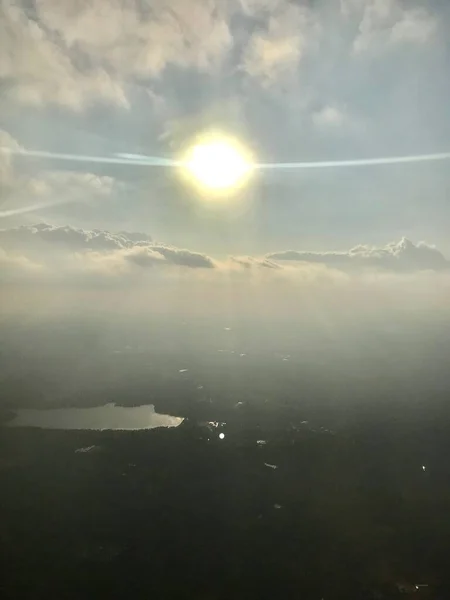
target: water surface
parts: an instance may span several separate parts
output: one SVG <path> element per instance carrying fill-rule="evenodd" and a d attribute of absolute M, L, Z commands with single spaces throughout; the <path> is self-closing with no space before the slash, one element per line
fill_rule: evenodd
<path fill-rule="evenodd" d="M 122 407 L 111 403 L 100 407 L 84 408 L 59 408 L 42 410 L 36 409 L 18 409 L 15 416 L 8 426 L 19 427 L 25 427 L 30 426 L 49 429 L 120 430 L 129 430 L 150 429 L 160 427 L 177 427 L 184 419 L 168 415 L 156 413 L 153 405 L 147 405 L 135 407 Z"/>

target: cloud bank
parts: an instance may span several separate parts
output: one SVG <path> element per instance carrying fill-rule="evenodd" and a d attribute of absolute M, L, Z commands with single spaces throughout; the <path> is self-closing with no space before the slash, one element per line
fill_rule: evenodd
<path fill-rule="evenodd" d="M 297 67 L 323 40 L 326 33 L 327 7 L 296 3 L 285 0 L 185 0 L 181 2 L 125 2 L 121 0 L 75 0 L 68 2 L 53 0 L 12 1 L 0 0 L 0 76 L 4 98 L 30 106 L 60 105 L 77 113 L 98 103 L 110 104 L 121 109 L 130 109 L 130 85 L 160 78 L 170 66 L 213 75 L 229 61 L 237 61 L 236 67 L 266 88 L 288 77 L 295 77 Z M 407 6 L 399 0 L 341 0 L 341 8 L 332 18 L 352 21 L 356 28 L 356 36 L 348 41 L 355 54 L 361 55 L 404 44 L 422 45 L 433 37 L 437 26 L 437 18 L 424 6 Z M 244 22 L 250 25 L 244 39 L 240 25 Z"/>
<path fill-rule="evenodd" d="M 404 311 L 429 315 L 449 312 L 450 302 L 450 273 L 448 262 L 437 249 L 405 240 L 378 248 L 362 246 L 345 252 L 311 252 L 289 251 L 263 256 L 239 256 L 217 257 L 155 241 L 148 234 L 77 229 L 72 227 L 39 224 L 0 230 L 0 300 L 4 315 L 18 314 L 27 319 L 95 311 L 115 319 L 127 319 L 140 314 L 142 319 L 157 314 L 219 318 L 260 319 L 262 327 L 267 318 L 300 323 L 318 322 L 329 328 L 333 322 L 360 322 L 369 317 L 391 319 Z"/>
<path fill-rule="evenodd" d="M 422 242 L 415 244 L 404 237 L 398 242 L 392 242 L 383 247 L 372 247 L 365 245 L 356 246 L 348 251 L 334 252 L 310 252 L 291 250 L 272 253 L 267 256 L 270 260 L 281 261 L 293 261 L 320 264 L 342 270 L 368 268 L 392 271 L 412 271 L 429 270 L 438 271 L 450 268 L 450 261 L 445 258 L 442 253 L 434 247 Z"/>
<path fill-rule="evenodd" d="M 305 269 L 321 278 L 326 268 L 331 273 L 339 272 L 349 274 L 360 272 L 414 273 L 424 271 L 440 272 L 449 269 L 450 262 L 434 247 L 421 242 L 415 244 L 404 238 L 398 242 L 392 242 L 383 247 L 358 246 L 346 251 L 311 252 L 290 250 L 271 253 L 264 257 L 240 256 L 231 256 L 227 259 L 217 259 L 202 253 L 154 241 L 149 234 L 136 232 L 122 232 L 114 233 L 100 229 L 88 230 L 65 226 L 54 226 L 45 223 L 0 230 L 0 247 L 3 253 L 3 261 L 15 261 L 17 265 L 41 265 L 42 273 L 52 270 L 69 277 L 75 262 L 79 271 L 85 269 L 89 272 L 94 265 L 99 274 L 104 270 L 110 275 L 122 276 L 128 273 L 130 268 L 144 270 L 155 266 L 176 267 L 189 270 L 214 270 L 221 273 L 241 271 L 284 272 L 287 278 L 304 277 Z"/>

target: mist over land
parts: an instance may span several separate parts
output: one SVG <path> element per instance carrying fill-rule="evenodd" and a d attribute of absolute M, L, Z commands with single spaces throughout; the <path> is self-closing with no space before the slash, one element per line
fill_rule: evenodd
<path fill-rule="evenodd" d="M 448 160 L 450 147 L 450 4 L 442 1 L 360 0 L 301 2 L 286 0 L 80 1 L 0 0 L 0 564 L 0 597 L 77 600 L 103 597 L 217 600 L 449 598 L 450 510 L 450 269 Z M 185 172 L 178 160 L 196 155 L 199 160 Z"/>

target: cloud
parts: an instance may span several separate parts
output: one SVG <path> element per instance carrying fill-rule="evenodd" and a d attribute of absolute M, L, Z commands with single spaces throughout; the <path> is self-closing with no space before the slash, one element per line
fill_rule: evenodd
<path fill-rule="evenodd" d="M 19 151 L 21 148 L 17 141 L 7 132 L 3 130 L 0 130 L 0 188 L 2 191 L 0 198 L 1 200 L 5 191 L 9 193 L 13 187 L 15 182 L 15 176 L 13 164 L 14 157 L 11 153 L 2 151 L 2 149 L 7 149 L 17 151 Z"/>
<path fill-rule="evenodd" d="M 34 17 L 31 6 L 27 9 L 19 3 L 15 4 L 6 0 L 0 0 L 0 80 L 3 97 L 25 105 L 42 106 L 49 104 L 61 105 L 72 110 L 80 110 L 94 102 L 103 102 L 127 108 L 128 103 L 123 90 L 119 84 L 109 76 L 107 70 L 99 66 L 81 69 L 77 65 L 76 57 L 64 51 L 57 41 L 57 36 L 53 35 L 44 24 Z"/>
<path fill-rule="evenodd" d="M 174 265 L 192 268 L 215 268 L 215 263 L 211 258 L 204 254 L 161 244 L 153 243 L 144 245 L 141 241 L 138 246 L 134 246 L 129 252 L 125 253 L 125 259 L 141 267 L 153 266 L 155 264 L 160 264 L 164 262 Z"/>
<path fill-rule="evenodd" d="M 312 118 L 315 126 L 321 128 L 338 128 L 346 123 L 347 118 L 344 112 L 335 106 L 328 105 L 313 113 Z"/>
<path fill-rule="evenodd" d="M 114 233 L 103 230 L 85 230 L 41 224 L 0 230 L 0 300 L 5 314 L 25 314 L 30 318 L 94 310 L 126 317 L 148 314 L 149 309 L 158 313 L 182 315 L 233 315 L 252 318 L 293 318 L 307 323 L 312 319 L 328 321 L 346 314 L 364 319 L 367 314 L 382 315 L 384 311 L 441 309 L 449 306 L 450 282 L 448 263 L 436 249 L 422 244 L 414 245 L 406 241 L 381 248 L 359 247 L 347 252 L 284 252 L 265 257 L 235 256 L 219 261 L 205 254 L 153 241 L 145 234 Z"/>
<path fill-rule="evenodd" d="M 395 43 L 399 42 L 424 43 L 431 39 L 436 29 L 437 23 L 434 17 L 424 8 L 414 8 L 403 12 L 402 18 L 394 24 L 391 33 L 391 41 Z"/>
<path fill-rule="evenodd" d="M 189 0 L 169 4 L 161 0 L 149 4 L 142 2 L 125 2 L 121 0 L 74 0 L 70 3 L 51 0 L 36 0 L 30 3 L 18 1 L 0 0 L 0 80 L 4 99 L 31 106 L 59 105 L 74 111 L 80 111 L 96 103 L 104 103 L 128 109 L 127 85 L 137 80 L 160 76 L 167 66 L 192 67 L 205 72 L 215 72 L 234 43 L 228 25 L 228 14 L 224 3 L 211 0 Z"/>
<path fill-rule="evenodd" d="M 3 277 L 7 276 L 9 280 L 13 279 L 17 277 L 20 278 L 25 273 L 27 276 L 32 275 L 39 275 L 44 271 L 43 266 L 24 256 L 11 254 L 7 253 L 3 248 L 0 248 L 0 269 Z"/>
<path fill-rule="evenodd" d="M 156 244 L 152 244 L 152 250 L 159 252 L 169 262 L 176 265 L 185 266 L 193 268 L 214 268 L 214 261 L 206 255 L 192 251 Z"/>
<path fill-rule="evenodd" d="M 68 51 L 77 51 L 99 64 L 104 64 L 122 76 L 158 77 L 169 64 L 185 67 L 192 66 L 202 71 L 215 69 L 232 46 L 233 39 L 229 30 L 223 3 L 210 0 L 186 0 L 172 4 L 161 0 L 150 3 L 126 2 L 122 0 L 75 0 L 69 4 L 55 0 L 39 0 L 37 6 L 39 19 L 52 31 L 62 37 Z"/>
<path fill-rule="evenodd" d="M 0 211 L 0 218 L 29 213 L 43 208 L 76 202 L 85 204 L 110 197 L 112 193 L 123 186 L 110 176 L 101 176 L 86 172 L 56 171 L 41 171 L 38 176 L 33 172 L 27 173 L 16 166 L 14 156 L 10 153 L 1 149 L 9 149 L 20 150 L 22 146 L 7 132 L 0 129 L 0 198 L 1 202 Z"/>
<path fill-rule="evenodd" d="M 243 57 L 242 68 L 248 75 L 261 81 L 264 86 L 271 86 L 284 77 L 291 77 L 296 71 L 298 65 L 304 55 L 314 43 L 318 32 L 318 24 L 310 10 L 306 7 L 295 6 L 287 2 L 276 2 L 274 10 L 270 11 L 265 30 L 255 32 L 249 41 Z"/>
<path fill-rule="evenodd" d="M 408 43 L 415 44 L 423 44 L 433 37 L 437 26 L 437 21 L 434 15 L 424 7 L 416 7 L 406 8 L 404 3 L 397 0 L 368 0 L 364 3 L 360 0 L 341 0 L 341 8 L 344 15 L 348 17 L 359 17 L 360 21 L 358 34 L 353 43 L 353 51 L 358 54 L 370 51 L 381 51 L 395 45 Z"/>
<path fill-rule="evenodd" d="M 0 247 L 5 255 L 5 259 L 31 258 L 56 275 L 67 276 L 73 275 L 74 271 L 112 275 L 132 274 L 136 268 L 144 269 L 158 265 L 185 267 L 195 269 L 213 269 L 216 265 L 212 259 L 204 254 L 159 243 L 153 242 L 150 236 L 144 233 L 113 233 L 103 230 L 87 230 L 66 226 L 54 226 L 45 223 L 0 230 Z"/>
<path fill-rule="evenodd" d="M 398 242 L 392 242 L 383 247 L 379 248 L 362 245 L 354 247 L 348 251 L 338 252 L 311 252 L 290 250 L 272 253 L 266 256 L 271 260 L 302 262 L 320 264 L 340 270 L 359 269 L 379 269 L 391 271 L 410 271 L 433 270 L 437 271 L 450 268 L 450 262 L 437 249 L 422 242 L 415 244 L 404 238 Z"/>
<path fill-rule="evenodd" d="M 121 250 L 127 248 L 131 248 L 140 243 L 151 244 L 151 237 L 144 233 L 113 233 L 95 229 L 90 231 L 67 226 L 54 226 L 44 223 L 31 226 L 24 226 L 8 229 L 0 230 L 0 246 L 16 251 L 26 251 L 31 247 L 38 245 L 61 246 L 73 252 L 88 251 L 104 251 Z"/>
<path fill-rule="evenodd" d="M 281 265 L 277 264 L 277 263 L 266 258 L 257 258 L 249 256 L 233 256 L 229 258 L 231 262 L 245 269 L 261 268 L 270 269 L 282 269 Z"/>
<path fill-rule="evenodd" d="M 84 278 L 88 282 L 97 277 L 96 284 L 101 284 L 103 276 L 120 286 L 125 281 L 136 281 L 147 273 L 152 277 L 157 273 L 178 273 L 178 277 L 186 277 L 189 281 L 189 273 L 214 273 L 214 282 L 239 281 L 272 283 L 280 290 L 279 285 L 326 286 L 347 285 L 350 276 L 383 273 L 396 276 L 424 271 L 437 272 L 448 270 L 450 262 L 435 248 L 424 243 L 414 244 L 406 239 L 378 248 L 361 245 L 344 252 L 311 252 L 291 250 L 273 253 L 264 257 L 232 256 L 223 261 L 214 259 L 206 254 L 153 241 L 148 234 L 77 229 L 69 226 L 59 227 L 42 223 L 32 226 L 24 226 L 0 230 L 0 248 L 2 252 L 2 263 L 10 265 L 5 279 L 10 280 L 13 267 L 18 267 L 14 278 L 33 272 L 34 278 L 41 268 L 42 278 L 65 279 L 74 282 Z"/>

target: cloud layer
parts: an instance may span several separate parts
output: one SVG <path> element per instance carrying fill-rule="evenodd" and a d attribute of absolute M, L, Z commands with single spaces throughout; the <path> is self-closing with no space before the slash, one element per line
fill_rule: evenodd
<path fill-rule="evenodd" d="M 398 242 L 393 242 L 379 248 L 362 245 L 356 246 L 348 251 L 338 252 L 310 252 L 291 250 L 272 253 L 268 255 L 268 259 L 282 261 L 293 261 L 320 264 L 342 270 L 368 268 L 395 271 L 441 270 L 450 268 L 450 262 L 434 247 L 422 242 L 415 244 L 408 239 L 404 238 Z"/>
<path fill-rule="evenodd" d="M 295 268 L 302 267 L 298 272 L 304 274 L 305 265 L 310 270 L 315 268 L 319 276 L 323 275 L 322 268 L 349 273 L 360 271 L 373 272 L 377 271 L 394 272 L 441 271 L 450 268 L 450 263 L 437 249 L 422 242 L 415 244 L 404 238 L 399 242 L 394 242 L 379 248 L 361 245 L 344 252 L 311 252 L 290 250 L 272 253 L 264 257 L 232 256 L 227 260 L 217 260 L 205 254 L 156 242 L 147 233 L 113 233 L 103 230 L 87 230 L 66 226 L 55 226 L 42 223 L 33 225 L 0 230 L 0 247 L 3 252 L 3 260 L 15 261 L 24 265 L 30 262 L 48 268 L 57 265 L 63 275 L 66 267 L 71 272 L 64 260 L 77 260 L 78 268 L 90 270 L 94 264 L 99 271 L 105 269 L 110 274 L 123 275 L 127 266 L 144 269 L 158 265 L 194 269 L 214 269 L 223 272 L 239 269 L 244 272 L 250 270 L 276 271 L 285 270 L 290 277 L 295 276 Z"/>
<path fill-rule="evenodd" d="M 215 268 L 215 263 L 211 258 L 204 254 L 153 242 L 147 233 L 113 233 L 101 230 L 84 230 L 68 226 L 60 227 L 42 223 L 31 226 L 24 226 L 0 231 L 0 247 L 4 253 L 4 261 L 12 259 L 31 260 L 43 268 L 43 274 L 47 274 L 49 270 L 64 277 L 79 276 L 84 270 L 89 276 L 93 271 L 99 275 L 112 275 L 121 276 L 129 274 L 127 266 L 142 269 L 158 265 L 175 266 L 189 268 Z"/>
<path fill-rule="evenodd" d="M 0 78 L 3 82 L 3 96 L 15 102 L 38 107 L 56 103 L 74 111 L 81 111 L 97 103 L 108 103 L 123 109 L 130 108 L 129 85 L 159 78 L 170 67 L 194 70 L 212 75 L 229 62 L 236 61 L 232 66 L 258 81 L 266 88 L 288 77 L 295 77 L 298 64 L 322 42 L 326 34 L 321 22 L 327 18 L 327 10 L 282 0 L 184 0 L 180 2 L 126 2 L 122 0 L 75 0 L 68 2 L 53 0 L 12 1 L 0 0 Z M 357 26 L 355 38 L 349 41 L 354 52 L 359 54 L 401 44 L 424 44 L 435 34 L 437 20 L 426 7 L 407 7 L 399 0 L 341 0 L 341 12 L 333 15 L 334 19 L 352 20 Z M 242 38 L 242 23 L 248 23 L 246 35 Z"/>

